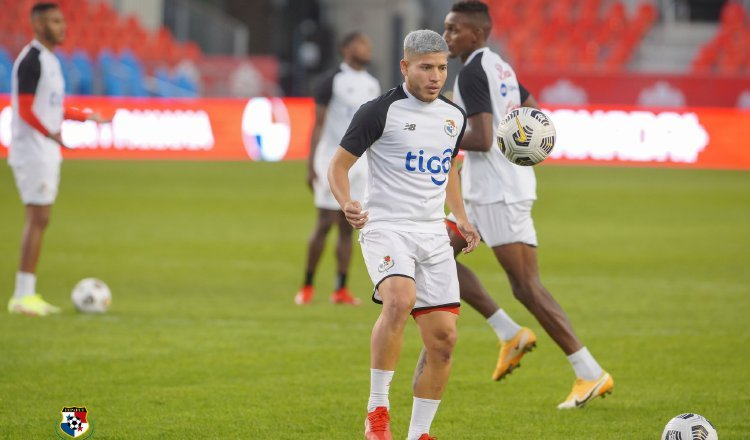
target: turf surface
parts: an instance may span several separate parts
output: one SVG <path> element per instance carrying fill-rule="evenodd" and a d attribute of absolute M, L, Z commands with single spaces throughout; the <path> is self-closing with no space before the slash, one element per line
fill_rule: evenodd
<path fill-rule="evenodd" d="M 360 308 L 334 307 L 326 301 L 333 284 L 332 240 L 317 277 L 318 295 L 312 307 L 297 308 L 291 300 L 302 278 L 305 243 L 315 218 L 301 163 L 65 162 L 63 183 L 42 254 L 38 290 L 65 311 L 59 316 L 37 319 L 0 313 L 0 438 L 54 438 L 62 406 L 86 405 L 98 439 L 141 438 L 360 439 L 369 383 L 369 332 L 380 308 L 368 301 Z M 654 439 L 672 416 L 687 411 L 705 414 L 716 426 L 721 438 L 746 438 L 750 429 L 747 410 L 750 406 L 750 269 L 750 173 L 652 169 L 544 167 L 538 170 L 540 200 L 535 207 L 543 281 L 565 308 L 581 338 L 616 381 L 615 393 L 578 411 L 558 412 L 554 406 L 568 394 L 574 376 L 564 356 L 510 293 L 504 276 L 486 248 L 464 258 L 516 320 L 535 329 L 540 337 L 538 349 L 523 361 L 523 368 L 499 384 L 489 380 L 496 356 L 495 337 L 478 314 L 463 307 L 453 374 L 431 433 L 443 439 Z M 23 214 L 9 168 L 0 165 L 0 290 L 6 302 L 12 291 Z M 391 388 L 394 438 L 405 439 L 411 408 L 411 375 L 419 348 L 416 326 L 409 324 L 402 358 Z M 77 280 L 91 275 L 105 280 L 113 290 L 114 306 L 106 316 L 83 316 L 73 310 L 68 294 Z M 356 248 L 350 286 L 365 300 L 371 286 Z"/>

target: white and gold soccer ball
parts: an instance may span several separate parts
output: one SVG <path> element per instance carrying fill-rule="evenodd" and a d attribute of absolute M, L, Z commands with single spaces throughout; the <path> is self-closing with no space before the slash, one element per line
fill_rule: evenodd
<path fill-rule="evenodd" d="M 86 278 L 79 281 L 72 291 L 71 298 L 77 310 L 83 313 L 103 313 L 107 311 L 111 303 L 111 292 L 108 286 L 101 280 L 94 278 Z"/>
<path fill-rule="evenodd" d="M 672 418 L 665 427 L 661 437 L 662 440 L 718 440 L 718 435 L 716 430 L 710 422 L 703 416 L 693 413 L 685 413 Z"/>
<path fill-rule="evenodd" d="M 513 110 L 501 121 L 496 132 L 496 139 L 498 146 L 507 159 L 514 164 L 522 166 L 530 166 L 538 164 L 547 158 L 555 145 L 556 137 L 556 130 L 550 118 L 542 111 L 527 107 L 522 107 Z"/>

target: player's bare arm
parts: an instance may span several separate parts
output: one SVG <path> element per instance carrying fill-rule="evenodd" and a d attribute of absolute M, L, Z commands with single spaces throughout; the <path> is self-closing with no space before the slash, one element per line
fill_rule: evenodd
<path fill-rule="evenodd" d="M 467 126 L 461 142 L 460 149 L 468 151 L 481 151 L 485 152 L 490 150 L 494 144 L 493 135 L 493 119 L 491 113 L 481 112 L 467 118 Z"/>
<path fill-rule="evenodd" d="M 457 220 L 457 227 L 466 240 L 468 246 L 463 249 L 463 253 L 470 253 L 477 247 L 480 241 L 479 233 L 476 230 L 469 222 L 466 213 L 461 192 L 459 176 L 456 164 L 456 158 L 451 159 L 451 169 L 449 173 L 448 181 L 446 189 L 446 203 L 449 209 L 455 216 Z"/>
<path fill-rule="evenodd" d="M 328 174 L 329 184 L 332 192 L 341 207 L 348 222 L 356 229 L 360 229 L 364 226 L 368 219 L 368 213 L 362 210 L 362 206 L 360 201 L 351 200 L 350 190 L 349 171 L 359 158 L 341 147 L 337 149 L 329 165 Z"/>
<path fill-rule="evenodd" d="M 320 135 L 324 125 L 327 113 L 327 107 L 322 105 L 316 104 L 315 107 L 315 122 L 312 130 L 310 144 L 310 151 L 307 162 L 307 183 L 311 190 L 313 188 L 313 184 L 317 177 L 314 167 L 314 159 L 318 143 L 320 139 Z"/>
<path fill-rule="evenodd" d="M 527 98 L 524 101 L 521 106 L 524 107 L 528 107 L 537 109 L 541 110 L 541 109 L 538 103 L 535 99 L 533 95 L 529 94 Z"/>

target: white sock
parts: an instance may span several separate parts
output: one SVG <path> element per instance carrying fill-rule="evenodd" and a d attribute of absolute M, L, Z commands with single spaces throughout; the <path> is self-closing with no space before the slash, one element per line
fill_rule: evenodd
<path fill-rule="evenodd" d="M 507 341 L 513 338 L 521 328 L 516 322 L 512 320 L 508 314 L 502 309 L 498 309 L 491 317 L 487 318 L 487 322 L 493 329 L 501 341 Z"/>
<path fill-rule="evenodd" d="M 372 412 L 375 408 L 383 406 L 389 409 L 389 397 L 388 399 L 390 385 L 395 371 L 388 371 L 376 369 L 371 369 L 371 388 L 368 403 L 368 412 Z"/>
<path fill-rule="evenodd" d="M 590 353 L 585 346 L 576 352 L 568 356 L 568 358 L 574 370 L 577 377 L 589 381 L 598 379 L 604 371 L 601 367 Z"/>
<path fill-rule="evenodd" d="M 36 275 L 32 273 L 22 272 L 18 271 L 16 275 L 16 283 L 14 293 L 14 298 L 20 298 L 31 295 L 35 294 L 36 287 Z"/>
<path fill-rule="evenodd" d="M 414 397 L 413 402 L 412 416 L 409 428 L 407 440 L 418 440 L 420 436 L 430 431 L 430 426 L 434 418 L 441 401 Z"/>

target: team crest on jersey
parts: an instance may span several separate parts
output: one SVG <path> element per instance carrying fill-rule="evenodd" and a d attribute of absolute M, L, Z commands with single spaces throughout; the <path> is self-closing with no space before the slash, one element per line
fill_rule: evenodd
<path fill-rule="evenodd" d="M 79 439 L 85 439 L 89 437 L 93 434 L 93 428 L 88 418 L 88 413 L 86 407 L 63 407 L 61 412 L 62 418 L 56 430 L 59 437 L 65 439 L 70 439 L 74 438 Z"/>
<path fill-rule="evenodd" d="M 395 265 L 394 260 L 389 256 L 385 256 L 378 267 L 378 271 L 381 272 L 385 272 L 387 271 Z"/>
<path fill-rule="evenodd" d="M 446 119 L 444 128 L 446 133 L 447 134 L 451 137 L 455 137 L 458 133 L 457 126 L 454 120 L 450 119 Z"/>

